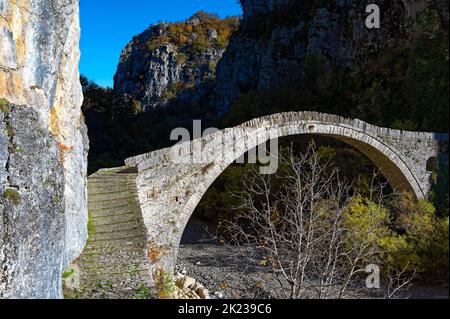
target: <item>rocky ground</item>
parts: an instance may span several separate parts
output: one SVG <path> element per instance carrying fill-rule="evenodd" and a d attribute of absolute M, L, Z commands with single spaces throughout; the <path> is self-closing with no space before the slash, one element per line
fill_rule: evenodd
<path fill-rule="evenodd" d="M 239 262 L 232 251 L 228 248 L 212 244 L 198 244 L 194 245 L 185 245 L 180 248 L 177 270 L 180 273 L 196 279 L 200 282 L 209 290 L 211 298 L 222 299 L 236 298 L 241 299 L 266 298 L 273 298 L 281 293 L 279 285 L 270 274 L 252 270 L 247 266 L 243 260 Z M 409 290 L 402 293 L 398 298 L 427 299 L 449 299 L 449 294 L 448 283 L 440 286 L 432 285 L 425 283 L 419 283 Z M 376 294 L 368 294 L 364 291 L 355 291 L 346 298 L 377 298 Z M 306 298 L 314 297 L 312 293 L 306 293 Z"/>
<path fill-rule="evenodd" d="M 269 298 L 273 297 L 275 283 L 270 275 L 246 269 L 245 260 L 240 262 L 236 260 L 234 253 L 227 248 L 213 244 L 197 244 L 195 245 L 185 245 L 180 248 L 178 262 L 176 270 L 179 273 L 196 279 L 204 285 L 210 292 L 210 298 L 217 299 L 224 299 Z M 238 270 L 238 265 L 242 266 L 241 271 Z"/>
<path fill-rule="evenodd" d="M 206 232 L 207 224 L 197 221 L 191 221 L 187 228 L 180 248 L 176 270 L 179 274 L 194 278 L 203 285 L 209 292 L 210 298 L 223 299 L 235 298 L 239 299 L 272 298 L 282 295 L 279 284 L 270 273 L 250 266 L 247 261 L 237 256 L 235 251 L 227 247 L 217 245 L 211 235 L 211 225 Z M 437 284 L 417 283 L 414 287 L 401 293 L 398 298 L 426 299 L 430 298 L 449 299 L 448 283 Z M 364 290 L 354 289 L 346 298 L 379 298 L 380 294 L 375 293 Z M 305 292 L 305 298 L 314 298 L 314 292 Z"/>
<path fill-rule="evenodd" d="M 144 260 L 143 248 L 145 244 L 139 235 L 142 230 L 139 217 L 120 214 L 114 214 L 113 208 L 104 209 L 104 196 L 121 198 L 117 192 L 129 187 L 127 174 L 122 176 L 103 174 L 90 179 L 90 193 L 101 194 L 99 198 L 93 197 L 90 203 L 91 213 L 90 240 L 84 253 L 73 266 L 73 273 L 69 273 L 65 283 L 66 298 L 111 299 L 139 299 L 156 298 L 156 292 L 145 281 L 149 265 Z M 284 296 L 280 285 L 268 271 L 258 267 L 254 267 L 236 253 L 234 249 L 219 245 L 211 234 L 213 228 L 200 221 L 191 221 L 186 230 L 180 248 L 173 289 L 163 298 L 184 299 L 269 299 Z M 448 283 L 440 285 L 419 284 L 403 294 L 400 298 L 449 298 Z M 375 298 L 380 296 L 366 291 L 354 289 L 346 298 Z M 102 192 L 97 186 L 104 185 L 107 180 L 110 184 L 114 181 L 114 188 L 106 190 L 101 186 Z M 314 291 L 305 291 L 304 298 L 315 298 Z M 96 208 L 97 203 L 102 205 Z M 132 222 L 137 224 L 128 225 Z"/>

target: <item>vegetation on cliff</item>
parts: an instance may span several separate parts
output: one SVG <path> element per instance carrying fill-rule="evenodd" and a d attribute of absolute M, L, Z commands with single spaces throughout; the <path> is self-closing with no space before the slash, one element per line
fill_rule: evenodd
<path fill-rule="evenodd" d="M 115 77 L 115 90 L 120 95 L 127 95 L 138 101 L 143 110 L 148 111 L 166 107 L 182 95 L 184 95 L 184 101 L 201 100 L 206 97 L 203 91 L 209 90 L 209 82 L 214 79 L 216 66 L 228 44 L 230 37 L 237 29 L 239 25 L 239 19 L 235 17 L 228 17 L 222 20 L 216 15 L 200 11 L 184 22 L 169 23 L 161 22 L 153 26 L 134 38 L 123 51 L 120 60 Z"/>
<path fill-rule="evenodd" d="M 305 70 L 306 86 L 299 83 L 282 83 L 275 89 L 260 90 L 252 89 L 238 98 L 224 119 L 223 126 L 233 125 L 256 117 L 281 111 L 300 110 L 311 110 L 331 113 L 364 120 L 375 125 L 399 129 L 438 132 L 448 132 L 448 103 L 449 99 L 448 82 L 449 61 L 448 56 L 448 32 L 441 24 L 438 12 L 432 8 L 428 8 L 419 14 L 418 22 L 419 28 L 413 42 L 405 38 L 398 46 L 383 50 L 371 59 L 367 69 L 353 68 L 345 72 L 334 67 L 326 71 L 322 55 L 313 52 L 307 55 L 305 61 Z"/>
<path fill-rule="evenodd" d="M 225 49 L 227 46 L 232 33 L 237 30 L 240 21 L 235 17 L 228 17 L 222 20 L 215 14 L 200 11 L 192 16 L 187 22 L 183 22 L 164 24 L 160 22 L 161 27 L 167 26 L 166 31 L 160 36 L 155 38 L 148 42 L 149 52 L 161 46 L 171 44 L 181 48 L 187 45 L 194 51 L 200 52 L 209 47 L 214 47 L 218 49 Z"/>

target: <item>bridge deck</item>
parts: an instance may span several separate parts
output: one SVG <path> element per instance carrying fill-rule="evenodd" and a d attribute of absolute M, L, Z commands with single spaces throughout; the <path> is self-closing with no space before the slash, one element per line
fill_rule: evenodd
<path fill-rule="evenodd" d="M 299 125 L 307 123 L 312 124 L 331 125 L 346 128 L 350 128 L 354 130 L 378 137 L 391 138 L 402 140 L 442 141 L 448 143 L 449 138 L 448 134 L 413 131 L 404 131 L 388 128 L 375 126 L 358 119 L 352 119 L 330 114 L 305 111 L 307 112 L 288 112 L 269 115 L 254 119 L 246 122 L 233 128 L 229 128 L 207 136 L 200 138 L 202 142 L 207 143 L 223 134 L 227 131 L 231 132 L 254 128 L 269 128 L 285 126 L 296 123 Z M 126 165 L 132 169 L 144 162 L 154 159 L 156 164 L 163 160 L 174 148 L 172 147 L 152 151 L 148 153 L 135 156 L 125 160 Z M 192 144 L 193 141 L 186 141 L 186 145 Z"/>
<path fill-rule="evenodd" d="M 75 263 L 80 271 L 80 290 L 68 293 L 71 297 L 93 299 L 109 299 L 147 298 L 151 296 L 151 288 L 150 267 L 146 253 L 146 244 L 143 225 L 138 200 L 135 180 L 136 173 L 119 169 L 103 170 L 91 176 L 88 181 L 90 223 L 89 228 L 89 240 L 83 253 Z"/>

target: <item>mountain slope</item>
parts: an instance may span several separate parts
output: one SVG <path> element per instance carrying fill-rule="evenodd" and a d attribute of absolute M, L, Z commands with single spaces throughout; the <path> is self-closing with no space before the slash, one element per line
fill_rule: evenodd
<path fill-rule="evenodd" d="M 202 95 L 200 88 L 215 76 L 215 69 L 217 63 L 226 49 L 230 35 L 236 30 L 239 22 L 237 18 L 227 18 L 223 20 L 212 14 L 199 12 L 185 22 L 175 23 L 161 23 L 148 29 L 133 39 L 122 52 L 115 79 L 115 90 L 120 95 L 128 95 L 138 102 L 145 111 L 165 106 L 171 99 L 177 96 L 186 89 L 196 87 L 195 91 L 191 90 L 187 99 L 191 100 L 197 96 Z"/>

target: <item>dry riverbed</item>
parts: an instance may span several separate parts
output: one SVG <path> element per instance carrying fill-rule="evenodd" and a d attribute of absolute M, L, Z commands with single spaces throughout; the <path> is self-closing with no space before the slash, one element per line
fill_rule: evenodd
<path fill-rule="evenodd" d="M 208 289 L 211 298 L 229 298 L 238 299 L 271 298 L 284 295 L 277 281 L 268 271 L 264 271 L 260 268 L 251 267 L 246 260 L 242 259 L 231 248 L 218 245 L 205 229 L 206 225 L 197 221 L 188 225 L 180 248 L 176 270 L 180 274 L 194 278 Z M 399 298 L 411 298 L 415 299 L 430 298 L 449 299 L 449 290 L 448 283 L 436 283 L 432 285 L 425 283 L 418 283 L 407 291 L 402 292 Z M 380 298 L 383 294 L 379 291 L 369 291 L 363 287 L 354 287 L 347 298 Z M 315 293 L 306 291 L 305 298 L 314 298 Z"/>

